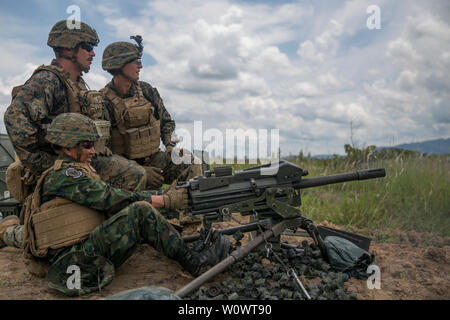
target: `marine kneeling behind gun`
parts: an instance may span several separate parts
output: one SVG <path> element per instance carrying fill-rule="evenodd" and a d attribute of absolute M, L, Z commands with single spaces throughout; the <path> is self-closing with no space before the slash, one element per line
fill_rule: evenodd
<path fill-rule="evenodd" d="M 228 238 L 216 233 L 208 246 L 200 252 L 195 251 L 186 246 L 180 235 L 155 208 L 162 208 L 170 210 L 187 208 L 187 194 L 185 190 L 172 188 L 162 194 L 152 191 L 140 191 L 134 192 L 115 188 L 103 182 L 89 163 L 95 153 L 93 145 L 99 136 L 92 120 L 80 114 L 66 113 L 57 116 L 50 125 L 46 138 L 57 150 L 59 156 L 54 165 L 43 173 L 33 194 L 28 197 L 24 206 L 24 225 L 19 225 L 18 217 L 5 219 L 0 222 L 0 245 L 23 247 L 30 273 L 45 275 L 50 287 L 72 296 L 88 293 L 100 289 L 110 283 L 114 276 L 114 269 L 120 266 L 129 258 L 140 243 L 147 243 L 170 258 L 180 263 L 182 267 L 196 277 L 226 257 L 231 247 Z M 66 272 L 71 265 L 80 269 L 80 287 L 69 286 L 68 281 L 72 274 Z M 48 270 L 42 266 L 49 266 Z"/>
<path fill-rule="evenodd" d="M 202 169 L 201 160 L 196 158 L 187 150 L 175 148 L 178 140 L 172 135 L 175 129 L 175 122 L 171 117 L 162 100 L 157 89 L 153 87 L 147 82 L 139 81 L 140 71 L 143 66 L 141 60 L 143 51 L 142 36 L 131 36 L 138 44 L 122 41 L 109 44 L 104 51 L 102 59 L 102 68 L 114 77 L 100 92 L 104 95 L 106 108 L 109 112 L 112 126 L 111 131 L 111 149 L 114 153 L 135 161 L 143 167 L 147 174 L 147 187 L 151 189 L 159 188 L 164 184 L 172 184 L 175 180 L 182 181 L 187 181 L 191 178 L 202 175 Z M 160 150 L 160 141 L 166 148 L 165 152 Z"/>

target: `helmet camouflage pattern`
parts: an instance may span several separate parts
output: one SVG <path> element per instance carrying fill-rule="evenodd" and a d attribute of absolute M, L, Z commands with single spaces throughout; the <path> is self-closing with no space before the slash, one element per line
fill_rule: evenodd
<path fill-rule="evenodd" d="M 49 34 L 47 44 L 51 47 L 55 48 L 59 47 L 71 49 L 75 48 L 78 44 L 83 42 L 87 42 L 95 46 L 99 44 L 99 39 L 96 31 L 88 25 L 86 23 L 80 22 L 80 27 L 78 30 L 77 28 L 69 29 L 67 23 L 71 21 L 65 20 L 61 20 L 54 25 L 51 30 Z"/>
<path fill-rule="evenodd" d="M 131 43 L 127 42 L 114 42 L 107 46 L 104 51 L 102 59 L 102 67 L 104 71 L 118 70 L 122 68 L 126 64 L 134 60 L 141 59 L 142 53 L 137 46 Z"/>
<path fill-rule="evenodd" d="M 46 140 L 51 143 L 63 147 L 70 148 L 76 146 L 79 142 L 86 141 L 97 141 L 99 138 L 97 128 L 93 120 L 81 114 L 75 113 L 64 113 L 57 116 L 52 122 L 47 130 Z"/>

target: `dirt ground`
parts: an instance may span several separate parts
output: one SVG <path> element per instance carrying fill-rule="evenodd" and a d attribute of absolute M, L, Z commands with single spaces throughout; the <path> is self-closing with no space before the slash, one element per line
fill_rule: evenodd
<path fill-rule="evenodd" d="M 381 289 L 369 289 L 365 280 L 350 279 L 346 284 L 353 291 L 357 293 L 358 300 L 450 300 L 450 246 L 447 239 L 439 239 L 443 245 L 439 247 L 423 246 L 421 239 L 430 237 L 416 232 L 408 238 L 416 240 L 405 243 L 371 243 L 370 252 L 374 254 L 381 271 Z M 147 245 L 141 245 L 131 258 L 122 266 L 116 270 L 116 276 L 112 283 L 100 292 L 77 298 L 75 299 L 99 299 L 126 290 L 147 286 L 160 286 L 168 288 L 174 292 L 183 287 L 193 280 L 192 276 L 182 270 L 179 264 L 167 258 Z M 21 250 L 13 248 L 2 248 L 0 252 L 0 300 L 48 300 L 71 299 L 48 287 L 44 280 L 28 273 Z M 282 239 L 294 244 L 299 244 L 304 238 L 284 236 Z M 220 281 L 223 275 L 219 275 L 214 281 Z M 192 233 L 194 227 L 191 228 L 186 234 Z"/>

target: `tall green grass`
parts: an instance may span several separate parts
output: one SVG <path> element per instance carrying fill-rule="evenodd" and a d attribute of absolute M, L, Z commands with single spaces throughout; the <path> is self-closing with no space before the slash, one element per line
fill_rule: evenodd
<path fill-rule="evenodd" d="M 386 177 L 371 180 L 357 181 L 306 189 L 302 190 L 302 211 L 303 215 L 317 222 L 327 221 L 344 227 L 349 230 L 355 229 L 364 230 L 393 230 L 429 232 L 439 236 L 450 236 L 450 162 L 447 156 L 425 157 L 400 158 L 376 161 L 361 165 L 356 168 L 351 166 L 343 159 L 334 159 L 320 160 L 304 158 L 290 161 L 309 171 L 308 177 L 335 174 L 369 167 L 373 168 L 384 167 L 386 171 Z M 232 168 L 238 170 L 256 165 L 236 165 Z"/>

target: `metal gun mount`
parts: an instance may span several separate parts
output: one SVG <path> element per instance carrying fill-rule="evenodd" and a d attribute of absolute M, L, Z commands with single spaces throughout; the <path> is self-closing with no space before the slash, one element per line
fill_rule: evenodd
<path fill-rule="evenodd" d="M 301 205 L 301 198 L 300 189 L 350 181 L 378 178 L 386 175 L 384 168 L 359 170 L 352 172 L 312 178 L 302 178 L 309 173 L 296 165 L 286 161 L 279 162 L 237 171 L 233 174 L 231 167 L 220 167 L 205 172 L 205 176 L 200 176 L 179 184 L 176 188 L 188 188 L 189 208 L 185 214 L 190 215 L 202 215 L 205 230 L 212 230 L 212 222 L 229 221 L 232 217 L 232 213 L 239 213 L 244 216 L 250 214 L 253 222 L 232 228 L 218 230 L 223 234 L 232 234 L 238 231 L 245 232 L 258 231 L 260 235 L 244 246 L 237 249 L 227 258 L 196 279 L 176 293 L 181 297 L 188 294 L 260 245 L 268 239 L 280 243 L 280 236 L 287 228 L 295 231 L 299 228 L 304 229 L 320 249 L 326 260 L 327 255 L 323 240 L 325 236 L 331 234 L 340 236 L 368 250 L 368 238 L 334 229 L 316 227 L 312 221 L 302 216 L 301 212 L 297 207 Z M 194 241 L 200 238 L 200 234 L 182 238 L 187 242 Z"/>

